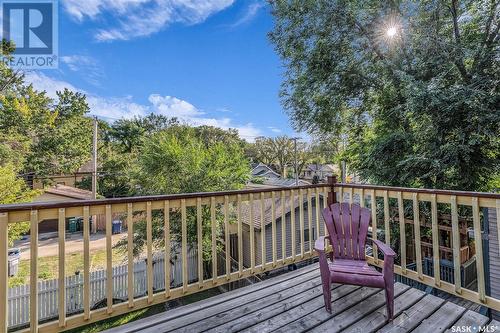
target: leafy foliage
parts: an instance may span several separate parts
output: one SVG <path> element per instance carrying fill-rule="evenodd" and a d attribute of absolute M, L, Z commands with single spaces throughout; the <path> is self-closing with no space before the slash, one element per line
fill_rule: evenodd
<path fill-rule="evenodd" d="M 249 176 L 249 164 L 244 155 L 242 142 L 234 131 L 226 131 L 216 128 L 203 126 L 195 128 L 182 125 L 177 125 L 162 130 L 147 137 L 137 150 L 130 177 L 136 193 L 142 195 L 220 191 L 241 189 L 247 181 Z M 201 211 L 203 234 L 203 258 L 208 261 L 211 257 L 211 224 L 210 207 L 203 206 Z M 134 255 L 140 255 L 145 245 L 146 225 L 143 212 L 135 216 L 139 221 L 134 224 Z M 153 217 L 153 239 L 155 248 L 164 246 L 164 217 L 162 212 L 154 212 Z M 197 213 L 195 208 L 187 207 L 187 227 L 188 243 L 193 244 L 198 241 L 197 236 Z M 180 212 L 176 210 L 170 214 L 171 232 L 174 244 L 180 244 L 181 226 Z M 216 226 L 219 231 L 223 222 L 219 206 L 216 215 L 217 222 Z M 125 250 L 128 240 L 124 239 L 115 246 Z"/>
<path fill-rule="evenodd" d="M 499 81 L 499 1 L 446 1 L 442 0 L 412 1 L 282 0 L 270 1 L 276 25 L 269 36 L 287 68 L 281 94 L 283 103 L 297 129 L 331 136 L 337 140 L 345 137 L 347 145 L 344 155 L 363 177 L 378 184 L 433 187 L 467 190 L 487 190 L 499 173 L 500 136 Z M 389 28 L 396 28 L 397 34 L 391 38 L 386 34 Z"/>

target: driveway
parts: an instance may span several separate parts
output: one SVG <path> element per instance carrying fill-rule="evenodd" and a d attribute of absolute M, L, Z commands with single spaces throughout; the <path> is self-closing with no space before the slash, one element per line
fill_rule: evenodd
<path fill-rule="evenodd" d="M 40 234 L 38 257 L 42 257 L 57 256 L 59 252 L 57 233 Z M 83 237 L 82 233 L 72 233 L 70 234 L 66 234 L 65 249 L 66 254 L 83 251 Z M 98 233 L 90 235 L 90 251 L 100 250 L 106 248 L 106 237 L 105 233 Z M 30 246 L 29 235 L 27 239 L 16 241 L 13 246 L 21 249 L 21 260 L 30 259 Z M 126 233 L 112 235 L 112 244 L 114 245 L 122 238 L 127 236 Z"/>

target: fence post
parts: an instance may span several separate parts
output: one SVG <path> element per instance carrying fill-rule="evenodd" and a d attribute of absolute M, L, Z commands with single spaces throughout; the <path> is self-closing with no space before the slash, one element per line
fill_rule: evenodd
<path fill-rule="evenodd" d="M 335 190 L 335 185 L 337 182 L 337 177 L 335 176 L 328 176 L 327 179 L 327 185 L 328 183 L 331 187 L 331 192 L 329 192 L 327 201 L 328 205 L 329 206 L 337 202 L 337 200 Z"/>

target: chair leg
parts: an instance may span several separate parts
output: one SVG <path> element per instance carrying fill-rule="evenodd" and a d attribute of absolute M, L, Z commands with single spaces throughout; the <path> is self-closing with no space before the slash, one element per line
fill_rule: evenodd
<path fill-rule="evenodd" d="M 325 308 L 327 312 L 332 313 L 331 304 L 331 286 L 329 281 L 324 281 L 324 279 L 322 279 L 324 301 L 325 303 Z"/>
<path fill-rule="evenodd" d="M 390 283 L 385 286 L 386 307 L 387 313 L 387 321 L 391 321 L 393 320 L 394 312 L 394 283 Z"/>

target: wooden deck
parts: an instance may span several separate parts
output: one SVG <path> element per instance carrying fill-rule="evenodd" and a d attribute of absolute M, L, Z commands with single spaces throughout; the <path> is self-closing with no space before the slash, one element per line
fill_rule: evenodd
<path fill-rule="evenodd" d="M 477 332 L 478 325 L 500 325 L 482 315 L 400 283 L 395 284 L 395 320 L 391 323 L 385 323 L 385 302 L 384 293 L 380 289 L 343 285 L 333 286 L 332 299 L 333 315 L 328 314 L 324 308 L 319 270 L 315 264 L 256 284 L 168 311 L 164 313 L 143 319 L 106 331 L 108 333 L 142 332 L 147 333 L 176 332 L 282 332 L 404 332 L 451 332 L 451 326 L 472 326 L 472 332 Z M 499 327 L 487 332 L 500 331 Z"/>

